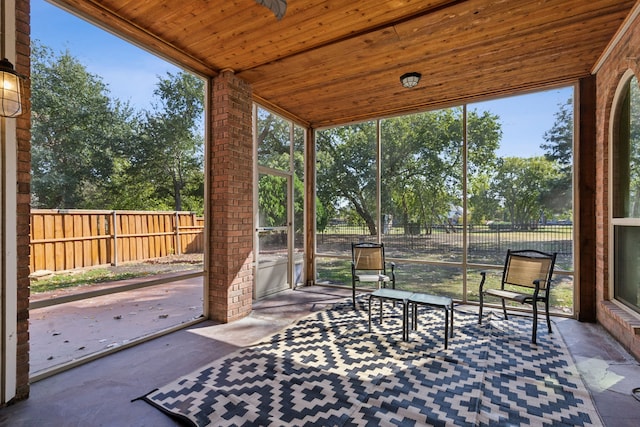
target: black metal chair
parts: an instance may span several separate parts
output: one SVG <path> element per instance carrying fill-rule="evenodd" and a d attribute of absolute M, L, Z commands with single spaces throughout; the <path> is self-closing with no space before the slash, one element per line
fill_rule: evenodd
<path fill-rule="evenodd" d="M 481 280 L 479 288 L 479 312 L 478 323 L 482 323 L 484 296 L 488 295 L 500 298 L 505 319 L 507 319 L 506 300 L 513 301 L 523 304 L 532 304 L 533 320 L 532 343 L 536 344 L 538 312 L 538 302 L 544 302 L 546 318 L 549 333 L 552 333 L 549 311 L 549 295 L 557 253 L 551 254 L 535 250 L 520 250 L 516 251 L 508 250 L 506 257 L 501 283 L 499 289 L 484 289 L 486 277 L 486 272 L 481 272 Z"/>
<path fill-rule="evenodd" d="M 352 280 L 353 306 L 356 307 L 356 282 L 378 282 L 378 288 L 385 287 L 387 283 L 391 283 L 393 289 L 395 289 L 395 264 L 390 262 L 390 275 L 387 274 L 387 264 L 385 258 L 384 243 L 352 243 L 352 260 L 351 264 Z"/>

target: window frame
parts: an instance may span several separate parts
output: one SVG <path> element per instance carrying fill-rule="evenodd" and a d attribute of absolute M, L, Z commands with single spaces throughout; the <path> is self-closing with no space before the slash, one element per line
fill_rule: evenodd
<path fill-rule="evenodd" d="M 627 69 L 620 78 L 614 95 L 610 113 L 609 132 L 608 163 L 608 218 L 609 222 L 608 231 L 608 287 L 605 297 L 623 309 L 635 315 L 640 315 L 640 304 L 636 307 L 631 307 L 629 303 L 616 298 L 616 275 L 617 257 L 616 250 L 617 246 L 616 237 L 617 227 L 640 227 L 640 218 L 616 216 L 617 211 L 616 204 L 620 202 L 615 197 L 617 189 L 614 184 L 617 182 L 614 178 L 617 164 L 616 150 L 619 143 L 620 135 L 620 125 L 623 118 L 621 111 L 622 104 L 627 94 L 627 87 L 634 77 L 640 82 L 640 80 L 633 70 Z"/>

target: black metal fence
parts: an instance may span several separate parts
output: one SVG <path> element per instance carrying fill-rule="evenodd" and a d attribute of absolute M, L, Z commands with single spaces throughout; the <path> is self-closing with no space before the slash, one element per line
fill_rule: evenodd
<path fill-rule="evenodd" d="M 570 314 L 573 310 L 573 230 L 571 224 L 538 226 L 525 231 L 504 227 L 478 226 L 470 227 L 466 232 L 459 226 L 452 227 L 436 226 L 405 234 L 404 228 L 389 228 L 382 236 L 387 257 L 396 260 L 396 275 L 400 277 L 398 286 L 402 289 L 449 296 L 460 300 L 477 301 L 478 295 L 479 272 L 489 266 L 489 278 L 498 275 L 502 268 L 507 250 L 532 249 L 557 253 L 554 289 L 551 298 L 552 312 Z M 343 225 L 333 225 L 317 235 L 317 252 L 326 256 L 320 256 L 317 266 L 317 282 L 348 286 L 352 283 L 349 262 L 352 242 L 377 242 L 377 236 L 372 236 L 366 227 L 358 227 Z M 463 280 L 465 237 L 466 241 L 467 290 L 464 296 Z"/>
<path fill-rule="evenodd" d="M 469 262 L 499 264 L 503 262 L 506 250 L 531 249 L 558 253 L 558 267 L 572 271 L 573 247 L 573 229 L 571 225 L 546 225 L 527 230 L 517 230 L 502 226 L 494 227 L 488 225 L 469 227 L 466 234 L 467 242 L 467 256 Z M 452 226 L 434 225 L 407 233 L 405 228 L 397 227 L 389 228 L 382 236 L 388 257 L 437 261 L 442 261 L 463 257 L 465 232 L 461 226 Z M 324 254 L 343 255 L 350 254 L 351 242 L 376 241 L 376 236 L 372 236 L 367 228 L 362 226 L 333 225 L 317 235 L 317 251 Z"/>

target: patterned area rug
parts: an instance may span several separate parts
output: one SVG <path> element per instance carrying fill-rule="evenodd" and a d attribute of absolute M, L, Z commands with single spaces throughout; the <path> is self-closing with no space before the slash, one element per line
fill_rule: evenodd
<path fill-rule="evenodd" d="M 421 426 L 595 426 L 602 425 L 588 392 L 559 333 L 548 334 L 541 323 L 537 346 L 530 343 L 531 319 L 512 317 L 508 321 L 488 317 L 481 326 L 477 324 L 477 316 L 456 311 L 454 336 L 445 351 L 443 340 L 444 312 L 421 307 L 418 331 L 412 331 L 409 342 L 402 342 L 400 305 L 385 304 L 385 321 L 380 325 L 376 309 L 371 333 L 367 332 L 367 299 L 358 299 L 359 309 L 353 311 L 350 300 L 305 318 L 259 344 L 233 353 L 146 395 L 144 400 L 190 425 L 201 426 L 377 426 L 384 425 Z"/>

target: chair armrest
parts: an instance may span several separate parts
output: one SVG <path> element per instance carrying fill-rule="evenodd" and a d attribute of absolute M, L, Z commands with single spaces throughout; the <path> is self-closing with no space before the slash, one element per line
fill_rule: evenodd
<path fill-rule="evenodd" d="M 534 293 L 533 295 L 535 299 L 538 295 L 540 290 L 540 284 L 545 282 L 547 280 L 543 279 L 537 279 L 533 281 L 534 286 L 535 285 Z M 552 280 L 550 280 L 545 289 L 545 296 L 548 298 Z"/>

